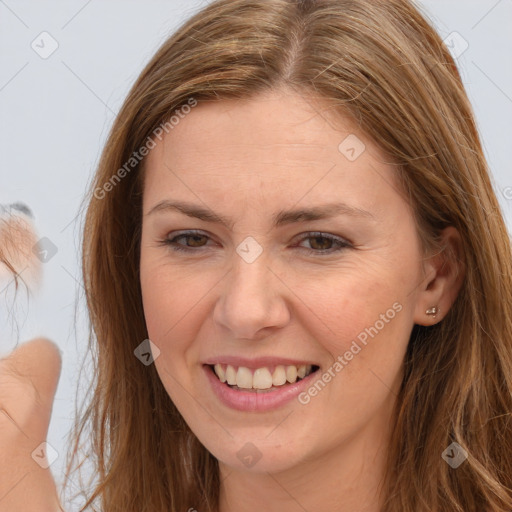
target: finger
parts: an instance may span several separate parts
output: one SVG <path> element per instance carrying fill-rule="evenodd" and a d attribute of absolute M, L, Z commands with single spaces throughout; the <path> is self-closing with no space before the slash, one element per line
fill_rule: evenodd
<path fill-rule="evenodd" d="M 4 366 L 11 372 L 21 379 L 30 381 L 37 392 L 38 397 L 42 405 L 47 405 L 52 403 L 54 398 L 60 375 L 62 366 L 62 360 L 60 351 L 56 344 L 50 340 L 45 338 L 36 338 L 25 343 L 17 348 L 6 358 L 1 361 Z"/>

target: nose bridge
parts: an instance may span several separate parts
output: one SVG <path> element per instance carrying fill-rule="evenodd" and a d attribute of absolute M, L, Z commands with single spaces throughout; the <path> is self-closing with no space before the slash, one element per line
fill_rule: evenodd
<path fill-rule="evenodd" d="M 267 254 L 255 255 L 250 244 L 242 243 L 237 249 L 237 253 L 233 260 L 231 283 L 230 290 L 230 294 L 242 294 L 245 298 L 253 295 L 261 300 L 268 295 L 270 291 L 269 284 L 269 274 L 271 274 L 269 267 L 270 262 Z"/>
<path fill-rule="evenodd" d="M 215 309 L 215 321 L 231 331 L 230 335 L 236 338 L 252 338 L 257 332 L 266 327 L 272 327 L 283 326 L 288 320 L 289 316 L 285 302 L 280 294 L 281 284 L 278 278 L 270 269 L 271 263 L 267 254 L 262 247 L 259 250 L 253 240 L 246 240 L 238 246 L 233 256 L 233 264 L 226 280 Z"/>

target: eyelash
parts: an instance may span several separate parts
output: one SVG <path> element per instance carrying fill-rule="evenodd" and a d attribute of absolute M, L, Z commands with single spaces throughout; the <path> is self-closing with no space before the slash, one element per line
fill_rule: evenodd
<path fill-rule="evenodd" d="M 336 249 L 317 250 L 313 249 L 303 248 L 308 254 L 323 255 L 333 254 L 333 253 L 342 251 L 344 249 L 353 247 L 351 243 L 342 238 L 332 235 L 320 232 L 309 232 L 307 235 L 300 239 L 299 242 L 313 238 L 323 238 L 329 240 L 338 245 Z M 171 238 L 166 238 L 159 241 L 160 245 L 168 246 L 172 251 L 190 253 L 197 252 L 195 248 L 190 248 L 177 244 L 176 240 L 180 238 L 188 238 L 196 236 L 203 236 L 209 239 L 211 238 L 207 235 L 199 231 L 185 231 Z M 203 246 L 197 249 L 202 249 Z"/>

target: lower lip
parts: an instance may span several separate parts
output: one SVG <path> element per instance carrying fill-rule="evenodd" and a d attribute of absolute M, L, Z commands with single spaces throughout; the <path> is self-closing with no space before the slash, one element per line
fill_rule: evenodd
<path fill-rule="evenodd" d="M 214 392 L 223 404 L 231 408 L 241 411 L 250 411 L 259 412 L 275 410 L 294 399 L 304 390 L 309 386 L 312 380 L 318 372 L 318 370 L 299 381 L 293 384 L 289 384 L 282 388 L 277 390 L 263 393 L 238 391 L 231 388 L 226 383 L 221 383 L 213 371 L 207 364 L 203 366 Z"/>

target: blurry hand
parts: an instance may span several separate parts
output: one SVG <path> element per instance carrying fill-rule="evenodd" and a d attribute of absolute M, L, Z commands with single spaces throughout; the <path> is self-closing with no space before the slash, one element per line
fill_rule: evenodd
<path fill-rule="evenodd" d="M 16 349 L 8 356 L 0 360 L 0 512 L 56 512 L 61 510 L 54 480 L 49 468 L 43 468 L 46 454 L 42 448 L 37 448 L 46 440 L 56 390 L 61 370 L 61 358 L 57 346 L 49 340 L 41 338 L 29 341 Z"/>

